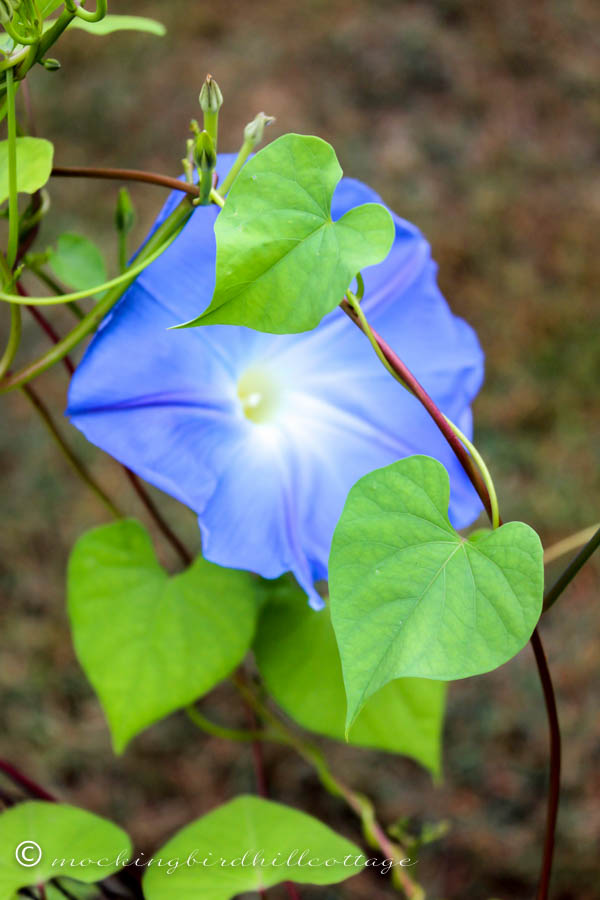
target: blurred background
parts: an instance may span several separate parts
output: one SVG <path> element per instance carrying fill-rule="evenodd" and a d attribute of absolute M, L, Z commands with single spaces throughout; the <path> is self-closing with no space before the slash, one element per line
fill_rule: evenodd
<path fill-rule="evenodd" d="M 53 52 L 64 66 L 58 73 L 34 72 L 30 80 L 36 128 L 56 144 L 56 163 L 129 166 L 177 175 L 202 79 L 211 71 L 225 93 L 220 135 L 221 149 L 237 150 L 243 126 L 260 110 L 278 117 L 267 138 L 289 131 L 317 134 L 333 143 L 346 173 L 370 183 L 394 209 L 426 232 L 440 267 L 440 284 L 453 309 L 475 326 L 487 356 L 487 382 L 475 405 L 476 441 L 495 475 L 505 519 L 525 519 L 541 533 L 545 546 L 600 519 L 600 336 L 598 239 L 600 220 L 600 5 L 592 0 L 499 0 L 492 4 L 453 0 L 302 0 L 217 0 L 111 0 L 109 12 L 155 16 L 169 27 L 166 39 L 129 33 L 99 39 L 79 31 L 67 34 Z M 0 756 L 12 760 L 64 800 L 112 817 L 129 830 L 139 848 L 151 853 L 178 827 L 254 784 L 250 750 L 198 734 L 181 714 L 138 737 L 123 759 L 114 758 L 100 709 L 75 660 L 65 616 L 64 575 L 69 548 L 81 531 L 107 520 L 102 508 L 77 480 L 18 391 L 2 398 L 0 558 Z M 386 824 L 405 816 L 417 832 L 423 823 L 450 822 L 447 837 L 420 850 L 419 877 L 433 899 L 532 898 L 543 836 L 547 766 L 546 720 L 531 651 L 527 649 L 498 672 L 451 686 L 446 730 L 443 783 L 436 785 L 411 761 L 322 741 L 330 759 L 354 787 L 373 797 Z M 598 849 L 600 838 L 599 564 L 589 566 L 541 625 L 556 683 L 565 744 L 563 787 L 553 897 L 557 900 L 598 899 Z M 53 222 L 44 225 L 38 247 L 43 250 L 61 231 L 78 231 L 99 242 L 116 270 L 113 209 L 118 187 L 109 182 L 53 180 Z M 357 826 L 339 802 L 323 794 L 311 770 L 283 749 L 266 747 L 271 796 L 313 813 L 356 840 Z M 65 422 L 62 430 L 105 486 L 133 515 L 145 515 L 118 466 L 91 447 Z M 380 899 L 394 894 L 381 876 L 363 874 L 334 889 L 301 889 L 305 896 Z M 132 185 L 141 240 L 165 197 L 160 187 Z M 61 416 L 68 381 L 59 367 L 36 382 L 42 397 Z M 193 514 L 154 492 L 166 514 L 194 547 L 198 542 Z M 221 720 L 244 725 L 237 699 L 222 689 L 205 706 Z M 45 338 L 27 318 L 22 362 L 47 349 Z M 60 310 L 52 319 L 63 334 L 72 323 Z M 166 565 L 175 562 L 157 535 L 157 547 Z"/>

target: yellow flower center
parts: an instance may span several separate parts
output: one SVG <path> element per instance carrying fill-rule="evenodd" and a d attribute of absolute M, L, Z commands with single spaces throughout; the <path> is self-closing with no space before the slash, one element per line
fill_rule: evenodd
<path fill-rule="evenodd" d="M 244 414 L 249 420 L 257 424 L 266 424 L 274 419 L 280 404 L 280 392 L 271 375 L 263 370 L 257 369 L 249 369 L 238 380 L 237 392 Z"/>

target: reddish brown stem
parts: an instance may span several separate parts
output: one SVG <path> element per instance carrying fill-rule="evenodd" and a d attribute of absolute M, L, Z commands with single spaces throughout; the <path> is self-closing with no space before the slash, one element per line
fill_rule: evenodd
<path fill-rule="evenodd" d="M 198 187 L 176 178 L 156 173 L 129 169 L 73 166 L 57 166 L 52 169 L 52 175 L 60 177 L 81 177 L 99 179 L 133 181 L 147 183 L 186 193 L 197 198 L 199 194 Z"/>
<path fill-rule="evenodd" d="M 251 744 L 257 790 L 257 794 L 264 799 L 268 799 L 269 795 L 262 743 L 255 739 Z M 249 714 L 248 719 L 251 729 L 256 729 L 257 725 L 256 720 L 253 714 Z"/>
<path fill-rule="evenodd" d="M 193 556 L 166 521 L 135 473 L 123 466 L 124 471 L 138 497 L 165 538 L 172 546 L 184 565 L 190 565 L 193 560 Z M 53 343 L 58 343 L 60 339 L 51 322 L 34 306 L 26 306 L 28 310 L 39 325 Z M 69 356 L 65 356 L 62 361 L 70 376 L 74 373 L 75 368 Z M 21 296 L 28 296 L 23 286 L 18 283 L 17 287 Z"/>
<path fill-rule="evenodd" d="M 251 743 L 257 793 L 261 797 L 265 799 L 269 798 L 268 784 L 267 780 L 262 741 L 256 740 Z M 249 729 L 254 732 L 258 730 L 259 724 L 253 708 L 248 702 L 244 701 L 244 707 Z M 284 882 L 284 887 L 291 900 L 300 900 L 300 896 L 295 885 L 291 882 Z M 260 897 L 266 897 L 266 892 L 263 890 L 259 890 Z M 245 680 L 244 674 L 240 671 L 240 677 Z"/>
<path fill-rule="evenodd" d="M 135 473 L 123 465 L 124 471 L 138 497 L 157 526 L 179 556 L 184 565 L 190 565 L 193 561 L 193 556 L 174 532 L 161 513 Z"/>
<path fill-rule="evenodd" d="M 550 735 L 550 775 L 547 814 L 542 867 L 537 894 L 537 900 L 548 900 L 555 842 L 555 836 L 560 794 L 561 750 L 561 738 L 555 694 L 546 656 L 538 630 L 536 628 L 531 639 L 531 645 L 534 653 L 543 690 Z"/>
<path fill-rule="evenodd" d="M 43 788 L 7 761 L 0 760 L 0 771 L 4 774 L 15 784 L 20 787 L 29 795 L 37 799 L 49 802 L 58 802 L 57 798 Z"/>
<path fill-rule="evenodd" d="M 402 380 L 427 411 L 441 432 L 464 469 L 480 498 L 490 519 L 492 517 L 490 498 L 484 482 L 470 455 L 448 423 L 444 415 L 412 373 L 387 343 L 372 327 L 372 333 L 380 349 L 391 367 Z M 340 305 L 343 310 L 359 329 L 364 332 L 360 322 L 351 306 L 344 300 Z"/>
<path fill-rule="evenodd" d="M 537 628 L 530 639 L 545 700 L 549 726 L 550 746 L 550 775 L 547 811 L 547 819 L 542 864 L 538 887 L 537 900 L 547 900 L 552 869 L 556 826 L 560 793 L 561 739 L 554 689 L 542 642 Z M 469 454 L 452 430 L 441 411 L 412 373 L 378 333 L 371 328 L 372 333 L 387 362 L 429 413 L 458 459 L 482 501 L 491 520 L 491 503 L 487 489 Z M 362 325 L 351 306 L 344 300 L 340 305 L 349 318 L 363 331 Z"/>
<path fill-rule="evenodd" d="M 58 343 L 60 338 L 53 326 L 35 306 L 26 306 L 26 308 L 41 328 L 53 343 Z M 75 370 L 75 366 L 67 354 L 62 361 L 69 375 L 73 375 Z M 17 285 L 18 291 L 22 296 L 26 296 L 21 286 Z"/>

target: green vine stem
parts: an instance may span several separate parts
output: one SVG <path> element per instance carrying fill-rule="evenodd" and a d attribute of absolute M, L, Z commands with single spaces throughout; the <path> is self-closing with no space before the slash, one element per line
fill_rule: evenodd
<path fill-rule="evenodd" d="M 0 253 L 0 270 L 3 286 L 10 285 L 13 279 L 12 271 L 17 259 L 19 240 L 19 218 L 17 172 L 17 157 L 16 92 L 13 71 L 9 70 L 6 77 L 7 93 L 8 155 L 9 219 L 9 231 L 7 255 L 6 261 Z M 21 313 L 17 302 L 11 302 L 10 313 L 10 331 L 6 348 L 0 360 L 0 379 L 5 375 L 14 361 L 21 340 Z M 11 293 L 6 296 L 11 298 Z"/>
<path fill-rule="evenodd" d="M 212 188 L 209 196 L 211 201 L 217 205 L 222 209 L 225 204 L 225 200 L 221 194 L 214 188 Z"/>
<path fill-rule="evenodd" d="M 476 465 L 481 475 L 489 495 L 492 515 L 491 518 L 491 524 L 493 529 L 499 528 L 501 523 L 497 494 L 494 483 L 488 468 L 483 458 L 474 445 L 460 429 L 457 425 L 450 420 L 447 416 L 443 416 L 454 433 L 468 450 Z"/>
<path fill-rule="evenodd" d="M 559 597 L 594 553 L 600 546 L 600 526 L 565 570 L 546 594 L 544 601 L 544 611 L 550 609 Z"/>
<path fill-rule="evenodd" d="M 35 361 L 22 369 L 0 380 L 0 393 L 6 392 L 24 384 L 41 374 L 63 358 L 98 326 L 104 317 L 117 302 L 135 277 L 130 270 L 126 273 L 127 279 L 106 294 L 66 337 Z M 144 262 L 151 255 L 157 258 L 175 239 L 193 212 L 193 207 L 188 200 L 184 199 L 169 217 L 156 231 L 140 251 L 137 259 Z"/>
<path fill-rule="evenodd" d="M 202 731 L 211 736 L 236 742 L 249 743 L 256 741 L 271 741 L 281 743 L 289 743 L 273 731 L 261 730 L 254 730 L 234 729 L 222 726 L 205 717 L 194 705 L 186 707 L 186 713 L 191 722 Z"/>
<path fill-rule="evenodd" d="M 8 147 L 8 176 L 9 198 L 9 234 L 7 256 L 7 265 L 11 272 L 16 261 L 18 249 L 19 233 L 18 189 L 17 180 L 17 144 L 16 101 L 16 87 L 13 70 L 8 70 L 6 74 L 7 109 Z"/>
<path fill-rule="evenodd" d="M 16 72 L 18 79 L 23 79 L 27 73 L 36 63 L 41 61 L 45 56 L 50 48 L 55 43 L 70 24 L 75 17 L 75 13 L 65 9 L 58 18 L 54 20 L 50 28 L 43 33 L 37 42 L 29 48 L 25 55 L 20 53 L 13 59 L 7 61 L 8 65 L 17 66 Z"/>
<path fill-rule="evenodd" d="M 96 10 L 93 12 L 85 10 L 78 0 L 65 0 L 65 8 L 71 12 L 74 12 L 76 16 L 89 23 L 95 23 L 102 20 L 107 15 L 107 0 L 97 0 Z"/>
<path fill-rule="evenodd" d="M 5 350 L 0 360 L 0 380 L 7 373 L 15 358 L 20 344 L 22 325 L 21 312 L 19 304 L 15 303 L 11 303 L 10 310 L 10 327 L 9 336 Z"/>
<path fill-rule="evenodd" d="M 3 28 L 16 44 L 24 46 L 29 46 L 36 45 L 40 39 L 40 34 L 30 35 L 25 35 L 10 21 L 3 22 Z"/>
<path fill-rule="evenodd" d="M 398 843 L 391 840 L 377 820 L 375 809 L 369 798 L 351 789 L 332 773 L 324 755 L 317 747 L 302 739 L 287 727 L 260 699 L 241 676 L 237 674 L 232 677 L 233 682 L 245 701 L 251 705 L 261 720 L 267 724 L 272 732 L 279 736 L 279 742 L 286 744 L 292 748 L 314 768 L 324 788 L 332 795 L 344 800 L 360 821 L 365 839 L 370 846 L 381 851 L 396 863 L 392 871 L 392 880 L 396 888 L 403 891 L 409 900 L 424 900 L 425 896 L 422 887 L 415 882 L 401 864 L 408 859 L 407 853 Z"/>
<path fill-rule="evenodd" d="M 230 171 L 220 186 L 221 195 L 225 195 L 235 180 L 239 172 L 257 145 L 262 142 L 265 127 L 275 121 L 275 117 L 266 115 L 262 112 L 255 117 L 253 121 L 247 124 L 244 130 L 243 143 L 241 147 Z"/>
<path fill-rule="evenodd" d="M 65 294 L 65 289 L 40 265 L 26 256 L 24 261 L 25 265 L 25 271 L 29 272 L 33 275 L 46 287 L 59 296 Z M 78 305 L 76 301 L 73 301 L 66 305 L 68 310 L 80 321 L 84 318 L 85 314 L 84 310 Z"/>
<path fill-rule="evenodd" d="M 544 561 L 545 565 L 549 565 L 562 556 L 588 543 L 600 528 L 599 522 L 565 538 L 548 547 L 544 552 Z"/>
<path fill-rule="evenodd" d="M 60 305 L 84 299 L 115 288 L 119 288 L 123 285 L 127 286 L 146 268 L 159 258 L 172 241 L 167 242 L 148 255 L 141 261 L 131 266 L 122 274 L 99 285 L 79 291 L 52 297 L 33 297 L 12 299 L 10 295 L 0 291 L 0 300 L 28 305 L 45 306 Z M 123 291 L 119 291 L 120 296 Z"/>
<path fill-rule="evenodd" d="M 239 172 L 251 154 L 255 146 L 256 141 L 245 137 L 243 143 L 233 164 L 228 174 L 224 180 L 219 186 L 221 194 L 225 195 L 233 183 Z"/>

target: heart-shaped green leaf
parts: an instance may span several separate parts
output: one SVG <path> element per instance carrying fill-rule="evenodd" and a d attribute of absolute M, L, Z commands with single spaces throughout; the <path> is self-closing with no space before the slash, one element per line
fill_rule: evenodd
<path fill-rule="evenodd" d="M 199 900 L 227 900 L 243 893 L 268 888 L 285 881 L 306 884 L 326 885 L 340 882 L 360 872 L 360 865 L 353 864 L 357 857 L 365 858 L 358 847 L 340 836 L 316 819 L 289 807 L 253 796 L 242 795 L 213 811 L 181 831 L 154 855 L 160 858 L 180 862 L 169 875 L 166 867 L 149 867 L 143 881 L 144 897 L 149 900 Z"/>
<path fill-rule="evenodd" d="M 257 665 L 269 691 L 282 708 L 303 727 L 335 739 L 344 740 L 345 732 L 346 700 L 340 659 L 328 609 L 317 612 L 308 606 L 303 592 L 288 580 L 282 580 L 271 589 L 271 596 L 259 619 L 254 645 Z M 445 701 L 446 685 L 442 682 L 425 679 L 395 679 L 386 685 L 367 701 L 349 732 L 348 741 L 356 745 L 381 749 L 410 756 L 438 775 L 440 769 L 441 739 Z"/>
<path fill-rule="evenodd" d="M 252 642 L 258 606 L 255 582 L 248 573 L 225 569 L 199 559 L 183 573 L 170 578 L 157 561 L 146 529 L 134 520 L 125 520 L 89 531 L 77 541 L 68 564 L 68 607 L 77 656 L 100 699 L 110 726 L 115 750 L 120 753 L 130 740 L 146 727 L 208 692 L 240 663 Z"/>
<path fill-rule="evenodd" d="M 102 880 L 118 870 L 118 859 L 127 860 L 131 857 L 132 847 L 128 835 L 114 824 L 87 811 L 66 805 L 46 802 L 33 801 L 16 805 L 0 814 L 0 900 L 10 900 L 18 890 L 27 886 L 41 884 L 51 879 L 64 877 L 89 884 Z"/>
<path fill-rule="evenodd" d="M 354 276 L 362 269 L 382 261 L 388 254 L 394 240 L 394 226 L 390 214 L 382 205 L 371 203 L 356 207 L 334 222 L 331 217 L 331 200 L 342 171 L 332 147 L 317 137 L 286 134 L 263 149 L 244 166 L 227 195 L 227 201 L 215 224 L 217 246 L 215 291 L 210 305 L 203 314 L 185 325 L 236 324 L 271 333 L 294 333 L 310 330 L 341 301 Z"/>
<path fill-rule="evenodd" d="M 17 186 L 18 192 L 32 194 L 44 186 L 50 177 L 52 166 L 54 149 L 52 143 L 44 139 L 28 137 L 20 137 L 16 139 L 17 155 Z M 4 140 L 0 142 L 0 203 L 4 202 L 9 196 L 8 169 L 8 141 Z"/>
<path fill-rule="evenodd" d="M 56 249 L 51 251 L 48 263 L 55 275 L 68 286 L 77 291 L 89 289 L 106 281 L 108 276 L 103 255 L 96 245 L 84 236 L 72 233 L 64 233 L 58 239 Z"/>
<path fill-rule="evenodd" d="M 368 698 L 393 678 L 412 676 L 449 680 L 480 674 L 500 666 L 520 651 L 531 635 L 541 613 L 543 588 L 543 550 L 538 536 L 529 526 L 518 522 L 509 523 L 494 531 L 480 531 L 466 541 L 456 532 L 448 520 L 449 480 L 445 468 L 431 457 L 413 456 L 364 476 L 351 490 L 334 534 L 329 564 L 332 620 L 341 656 L 348 703 L 347 726 L 351 724 Z"/>

